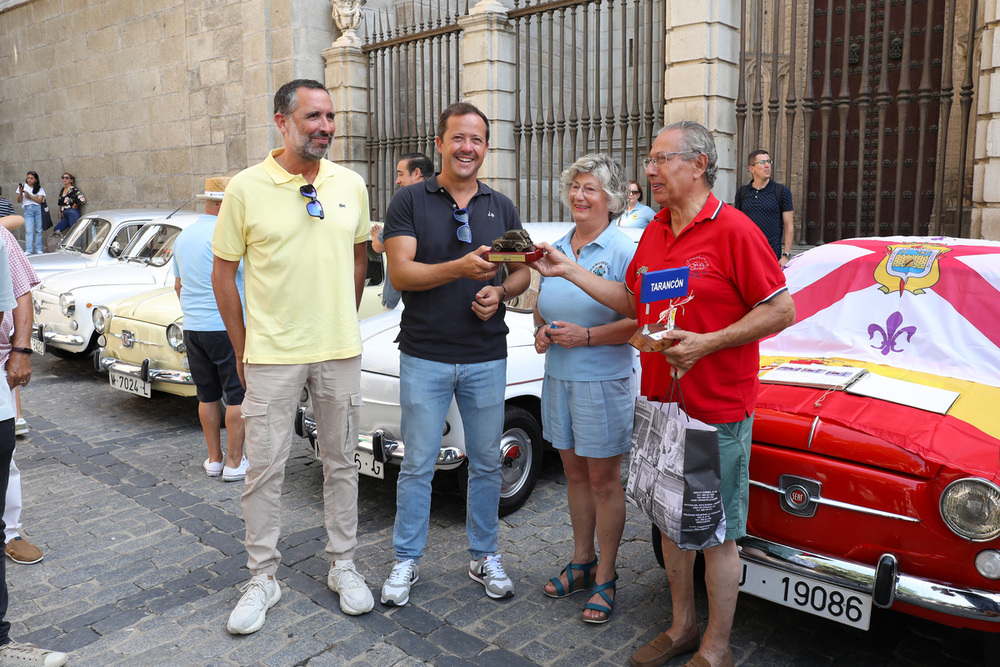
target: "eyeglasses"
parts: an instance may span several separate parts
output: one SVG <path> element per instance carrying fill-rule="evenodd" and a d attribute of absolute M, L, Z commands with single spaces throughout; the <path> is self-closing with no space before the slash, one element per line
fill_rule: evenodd
<path fill-rule="evenodd" d="M 629 190 L 629 194 L 632 195 L 638 195 L 641 193 L 637 190 Z"/>
<path fill-rule="evenodd" d="M 461 241 L 467 243 L 472 243 L 472 232 L 469 223 L 469 218 L 467 209 L 463 208 L 453 210 L 453 216 L 455 220 L 461 223 L 456 232 L 457 238 Z"/>
<path fill-rule="evenodd" d="M 653 157 L 647 157 L 642 162 L 644 169 L 648 169 L 650 165 L 655 162 L 658 168 L 662 168 L 668 160 L 677 155 L 683 155 L 694 154 L 694 151 L 679 151 L 675 152 L 661 153 Z"/>
<path fill-rule="evenodd" d="M 766 160 L 761 160 L 757 162 L 755 162 L 753 166 L 761 166 L 768 165 L 772 164 L 773 161 L 770 159 L 764 159 Z"/>
<path fill-rule="evenodd" d="M 305 204 L 307 212 L 310 216 L 324 220 L 324 211 L 321 203 L 317 198 L 318 194 L 315 188 L 311 183 L 300 187 L 300 193 L 311 200 Z"/>
<path fill-rule="evenodd" d="M 64 176 L 60 178 L 62 179 L 60 180 L 70 180 L 70 177 L 66 176 Z"/>

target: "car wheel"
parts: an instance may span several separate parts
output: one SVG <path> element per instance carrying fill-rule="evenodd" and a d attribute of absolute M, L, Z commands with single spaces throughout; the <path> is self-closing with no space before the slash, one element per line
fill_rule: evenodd
<path fill-rule="evenodd" d="M 504 425 L 500 443 L 502 457 L 501 476 L 501 494 L 499 506 L 499 516 L 505 516 L 519 509 L 527 500 L 535 485 L 541 469 L 543 449 L 541 431 L 538 421 L 529 411 L 517 406 L 506 405 Z M 468 490 L 468 464 L 459 468 L 458 487 L 461 495 L 466 498 Z"/>

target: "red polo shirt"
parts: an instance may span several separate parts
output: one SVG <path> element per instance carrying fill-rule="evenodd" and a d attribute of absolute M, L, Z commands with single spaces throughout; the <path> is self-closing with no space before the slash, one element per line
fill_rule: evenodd
<path fill-rule="evenodd" d="M 722 329 L 739 320 L 758 304 L 771 298 L 785 289 L 784 275 L 760 229 L 743 214 L 710 194 L 705 205 L 693 221 L 675 238 L 671 230 L 669 209 L 661 210 L 645 230 L 626 275 L 625 285 L 636 297 L 636 309 L 639 325 L 656 322 L 669 305 L 668 301 L 653 302 L 648 306 L 639 302 L 642 274 L 648 271 L 687 266 L 690 270 L 689 293 L 691 299 L 678 310 L 675 322 L 677 328 L 698 333 L 707 333 Z M 714 424 L 741 421 L 755 409 L 758 388 L 759 344 L 754 342 L 718 351 L 699 360 L 680 380 L 687 411 L 692 417 Z M 643 368 L 641 394 L 651 400 L 665 400 L 671 382 L 670 367 L 661 353 L 642 353 L 640 359 Z"/>

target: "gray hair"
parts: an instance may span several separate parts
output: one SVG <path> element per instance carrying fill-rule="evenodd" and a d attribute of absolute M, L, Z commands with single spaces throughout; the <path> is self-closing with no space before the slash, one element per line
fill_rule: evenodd
<path fill-rule="evenodd" d="M 623 166 L 609 155 L 604 153 L 591 153 L 585 155 L 577 160 L 561 174 L 561 198 L 564 205 L 571 208 L 569 197 L 569 191 L 573 181 L 579 174 L 591 174 L 598 180 L 608 199 L 609 220 L 615 219 L 625 211 L 628 201 L 628 177 Z"/>
<path fill-rule="evenodd" d="M 678 129 L 682 135 L 677 149 L 692 155 L 679 156 L 686 161 L 693 161 L 700 154 L 704 154 L 708 159 L 708 165 L 703 175 L 703 179 L 709 188 L 713 187 L 717 177 L 718 167 L 718 154 L 712 133 L 705 126 L 693 121 L 679 121 L 666 126 L 657 134 Z"/>
<path fill-rule="evenodd" d="M 313 89 L 327 91 L 326 87 L 321 83 L 317 81 L 309 79 L 296 79 L 285 84 L 279 88 L 274 97 L 273 106 L 274 114 L 281 114 L 284 116 L 289 116 L 295 111 L 298 102 L 297 93 L 299 88 Z"/>

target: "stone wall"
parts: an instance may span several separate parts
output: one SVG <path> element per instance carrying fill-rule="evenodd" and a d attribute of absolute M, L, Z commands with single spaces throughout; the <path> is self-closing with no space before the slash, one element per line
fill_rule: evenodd
<path fill-rule="evenodd" d="M 0 183 L 9 199 L 28 169 L 37 171 L 50 196 L 57 191 L 62 171 L 72 172 L 90 201 L 89 210 L 146 205 L 176 208 L 202 189 L 206 175 L 231 175 L 262 158 L 275 143 L 271 102 L 275 88 L 295 77 L 323 78 L 322 48 L 331 44 L 334 31 L 329 0 L 35 0 L 0 11 L 0 111 Z"/>

